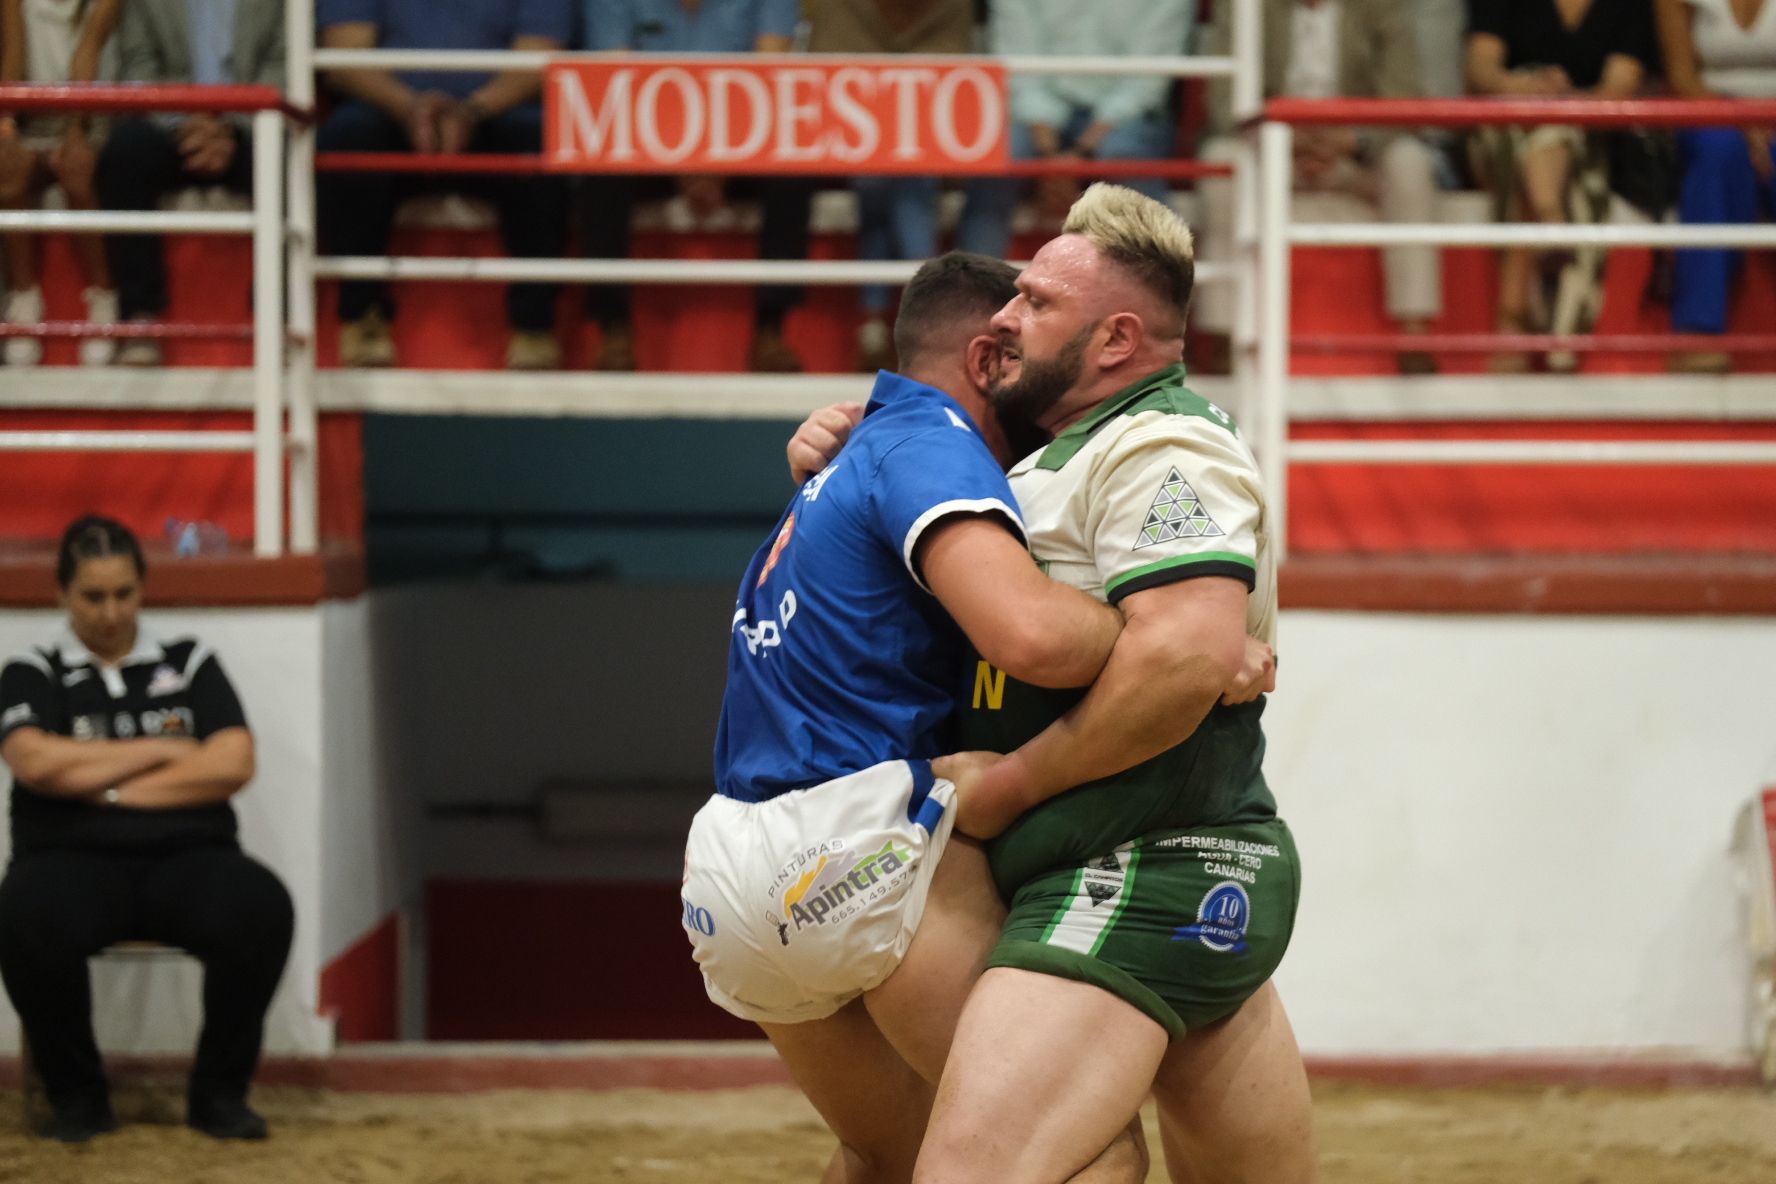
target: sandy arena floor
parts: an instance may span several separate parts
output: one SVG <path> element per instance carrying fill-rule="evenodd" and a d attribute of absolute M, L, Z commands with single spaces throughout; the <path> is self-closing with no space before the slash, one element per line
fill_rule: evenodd
<path fill-rule="evenodd" d="M 258 1099 L 275 1128 L 266 1144 L 221 1146 L 177 1125 L 172 1099 L 164 1095 L 119 1098 L 119 1111 L 148 1119 L 78 1149 L 20 1134 L 17 1094 L 0 1094 L 0 1184 L 581 1184 L 610 1181 L 656 1184 L 812 1184 L 831 1147 L 830 1139 L 809 1106 L 789 1089 L 765 1087 L 712 1093 L 519 1091 L 445 1096 L 326 1094 L 290 1089 L 264 1089 Z M 1568 1089 L 1391 1090 L 1322 1084 L 1316 1092 L 1324 1184 L 1768 1184 L 1776 1179 L 1776 1097 L 1749 1091 L 1630 1092 Z"/>

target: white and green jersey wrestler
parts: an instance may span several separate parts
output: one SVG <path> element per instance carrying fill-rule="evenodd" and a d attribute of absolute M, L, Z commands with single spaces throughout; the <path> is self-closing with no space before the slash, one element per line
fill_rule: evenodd
<path fill-rule="evenodd" d="M 989 846 L 993 875 L 1012 910 L 989 965 L 1010 966 L 1094 982 L 1142 1009 L 1176 1036 L 1229 1014 L 1269 978 L 1288 943 L 1299 893 L 1295 848 L 1262 775 L 1262 699 L 1238 706 L 1217 705 L 1184 742 L 1118 775 L 1075 788 L 1030 810 Z M 1212 575 L 1239 579 L 1249 587 L 1247 633 L 1274 644 L 1276 615 L 1275 570 L 1258 467 L 1229 415 L 1184 387 L 1184 369 L 1178 365 L 1152 374 L 1111 397 L 1009 473 L 1035 556 L 1050 577 L 1110 601 L 1173 581 Z M 1009 752 L 1045 728 L 1082 698 L 1084 690 L 1048 690 L 1023 684 L 977 661 L 964 702 L 964 747 Z"/>

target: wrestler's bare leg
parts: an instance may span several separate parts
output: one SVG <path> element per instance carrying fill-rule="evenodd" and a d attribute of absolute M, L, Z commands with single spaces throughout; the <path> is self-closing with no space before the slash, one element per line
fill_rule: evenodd
<path fill-rule="evenodd" d="M 796 1024 L 760 1024 L 796 1081 L 840 1141 L 840 1148 L 821 1179 L 822 1184 L 903 1184 L 910 1179 L 932 1102 L 933 1088 L 892 1048 L 859 998 L 825 1019 Z"/>
<path fill-rule="evenodd" d="M 1168 1171 L 1174 1184 L 1313 1184 L 1317 1177 L 1315 1144 L 1308 1084 L 1298 1046 L 1274 985 L 1268 983 L 1230 1017 L 1190 1033 L 1173 1043 L 1162 1061 L 1154 1086 Z"/>
<path fill-rule="evenodd" d="M 916 1184 L 1053 1184 L 1070 1179 L 1139 1181 L 1145 1170 L 1144 1148 L 1128 1136 L 1167 1047 L 1166 1031 L 1147 1015 L 1106 990 L 1082 982 L 1000 966 L 983 974 L 963 1012 L 914 1178 Z M 1119 1142 L 1129 1159 L 1091 1166 L 1092 1175 L 1080 1175 L 1108 1146 L 1115 1161 Z"/>

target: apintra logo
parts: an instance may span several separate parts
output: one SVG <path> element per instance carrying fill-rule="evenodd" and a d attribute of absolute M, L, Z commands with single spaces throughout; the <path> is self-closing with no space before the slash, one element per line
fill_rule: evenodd
<path fill-rule="evenodd" d="M 783 914 L 798 933 L 810 925 L 822 925 L 849 915 L 866 903 L 884 895 L 901 879 L 911 864 L 911 852 L 890 839 L 872 853 L 841 852 L 822 856 L 783 897 Z"/>

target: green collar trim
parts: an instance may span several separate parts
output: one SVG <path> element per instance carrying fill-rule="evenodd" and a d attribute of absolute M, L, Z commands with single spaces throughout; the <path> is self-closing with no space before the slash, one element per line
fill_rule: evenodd
<path fill-rule="evenodd" d="M 1179 363 L 1142 377 L 1104 400 L 1085 417 L 1063 431 L 1043 451 L 1035 468 L 1052 471 L 1060 469 L 1081 450 L 1095 431 L 1110 419 L 1124 412 L 1146 395 L 1157 389 L 1182 386 L 1186 376 L 1186 367 Z"/>

